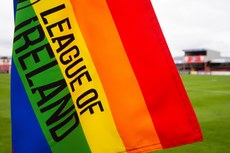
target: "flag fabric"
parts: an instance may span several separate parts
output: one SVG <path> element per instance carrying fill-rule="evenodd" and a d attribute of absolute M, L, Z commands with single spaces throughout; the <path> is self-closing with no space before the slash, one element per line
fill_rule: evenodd
<path fill-rule="evenodd" d="M 202 134 L 196 117 L 173 61 L 151 4 L 150 0 L 19 0 L 15 0 L 15 25 L 11 82 L 12 137 L 13 153 L 90 153 L 120 153 L 124 152 L 135 153 L 153 151 L 191 143 L 202 140 Z"/>

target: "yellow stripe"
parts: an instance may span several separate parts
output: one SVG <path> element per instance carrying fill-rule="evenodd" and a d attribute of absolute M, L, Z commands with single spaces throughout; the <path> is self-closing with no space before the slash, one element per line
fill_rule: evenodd
<path fill-rule="evenodd" d="M 94 65 L 87 47 L 73 13 L 72 7 L 69 1 L 61 0 L 52 1 L 50 0 L 41 0 L 33 6 L 42 26 L 45 31 L 46 36 L 53 50 L 67 84 L 76 108 L 82 127 L 91 150 L 94 153 L 125 152 L 125 147 L 118 133 L 112 117 L 107 98 Z M 71 33 L 76 38 L 72 41 L 71 38 Z M 73 68 L 70 67 L 74 64 Z"/>

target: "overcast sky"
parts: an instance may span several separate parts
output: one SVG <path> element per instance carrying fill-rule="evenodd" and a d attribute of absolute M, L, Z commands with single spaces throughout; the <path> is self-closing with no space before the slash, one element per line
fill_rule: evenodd
<path fill-rule="evenodd" d="M 171 52 L 173 56 L 178 56 L 183 55 L 182 49 L 197 48 L 207 48 L 215 50 L 220 51 L 222 56 L 230 56 L 230 0 L 151 0 L 159 21 L 165 37 Z M 13 34 L 13 0 L 0 0 L 0 55 L 4 55 L 10 56 L 11 54 Z"/>

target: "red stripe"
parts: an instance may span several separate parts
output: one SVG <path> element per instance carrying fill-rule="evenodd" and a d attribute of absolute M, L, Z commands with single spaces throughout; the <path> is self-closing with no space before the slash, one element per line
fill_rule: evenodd
<path fill-rule="evenodd" d="M 166 148 L 193 142 L 198 141 L 202 139 L 200 128 L 195 115 L 188 98 L 173 61 L 154 12 L 151 4 L 149 0 L 107 0 L 107 2 L 124 46 L 128 57 L 138 81 L 151 116 L 163 147 Z"/>

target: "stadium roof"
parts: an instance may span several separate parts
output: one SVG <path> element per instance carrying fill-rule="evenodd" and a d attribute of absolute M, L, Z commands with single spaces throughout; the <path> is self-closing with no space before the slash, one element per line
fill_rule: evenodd
<path fill-rule="evenodd" d="M 200 48 L 202 49 L 185 49 L 181 51 L 188 52 L 194 52 L 207 51 L 207 49 L 206 49 Z"/>
<path fill-rule="evenodd" d="M 206 51 L 209 52 L 207 51 L 216 52 L 220 52 L 218 51 L 217 51 L 205 48 L 196 48 L 192 49 L 185 49 L 181 51 L 188 52 L 199 52 Z"/>
<path fill-rule="evenodd" d="M 11 56 L 1 56 L 0 54 L 0 58 L 11 58 Z"/>

